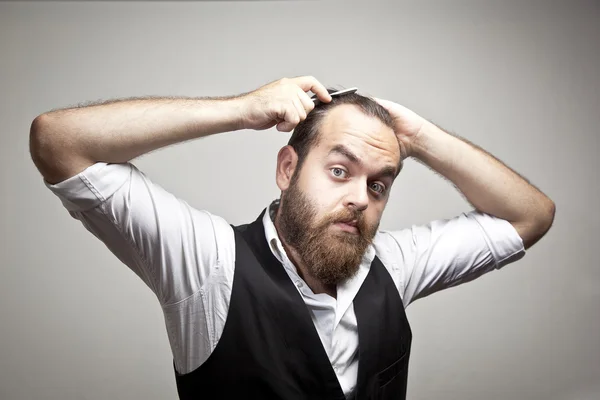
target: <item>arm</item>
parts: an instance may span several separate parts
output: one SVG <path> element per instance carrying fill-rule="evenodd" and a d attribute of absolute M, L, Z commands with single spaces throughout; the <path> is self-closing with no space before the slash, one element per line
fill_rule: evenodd
<path fill-rule="evenodd" d="M 161 98 L 125 99 L 84 107 L 63 109 L 42 114 L 34 119 L 30 132 L 30 149 L 33 161 L 48 183 L 56 183 L 75 175 L 97 162 L 124 163 L 143 154 L 165 146 L 217 133 L 245 128 L 252 129 L 267 129 L 277 124 L 279 130 L 290 131 L 315 106 L 305 92 L 311 90 L 325 103 L 331 99 L 325 87 L 312 77 L 299 78 L 278 80 L 247 94 L 226 98 Z"/>
<path fill-rule="evenodd" d="M 403 157 L 412 156 L 451 181 L 478 211 L 506 220 L 514 227 L 522 239 L 525 249 L 536 243 L 551 227 L 555 212 L 555 205 L 550 199 L 518 174 L 487 152 L 465 140 L 449 134 L 405 107 L 387 100 L 375 99 L 389 111 L 394 121 L 395 129 Z"/>
<path fill-rule="evenodd" d="M 232 99 L 222 99 L 147 98 L 139 99 L 121 100 L 79 108 L 64 109 L 40 115 L 32 123 L 30 134 L 30 146 L 33 161 L 49 183 L 56 183 L 77 174 L 96 162 L 124 163 L 143 154 L 171 144 L 229 130 L 239 129 L 239 103 Z"/>
<path fill-rule="evenodd" d="M 204 210 L 198 210 L 166 190 L 127 161 L 147 152 L 175 143 L 233 129 L 263 129 L 276 125 L 282 131 L 291 129 L 314 105 L 304 90 L 311 90 L 326 102 L 331 100 L 325 88 L 312 77 L 278 80 L 243 96 L 220 99 L 181 99 L 163 98 L 120 100 L 91 106 L 48 112 L 36 118 L 31 126 L 30 141 L 32 159 L 46 180 L 45 184 L 61 201 L 72 217 L 82 222 L 85 228 L 105 244 L 110 251 L 132 270 L 154 291 L 163 305 L 175 303 L 198 291 L 218 263 L 231 264 L 231 228 L 225 220 Z"/>
<path fill-rule="evenodd" d="M 424 122 L 412 148 L 412 155 L 417 159 L 448 179 L 461 191 L 469 202 L 478 210 L 510 222 L 523 240 L 526 250 L 543 237 L 552 225 L 555 212 L 555 205 L 550 199 L 525 179 L 487 152 L 464 139 L 449 134 L 429 122 Z"/>

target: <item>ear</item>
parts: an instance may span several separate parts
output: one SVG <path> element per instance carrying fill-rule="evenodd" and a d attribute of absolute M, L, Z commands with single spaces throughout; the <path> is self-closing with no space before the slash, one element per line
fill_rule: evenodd
<path fill-rule="evenodd" d="M 285 191 L 290 186 L 291 180 L 297 165 L 298 159 L 297 153 L 295 151 L 292 146 L 288 145 L 280 149 L 277 159 L 276 182 L 278 186 L 281 191 Z"/>

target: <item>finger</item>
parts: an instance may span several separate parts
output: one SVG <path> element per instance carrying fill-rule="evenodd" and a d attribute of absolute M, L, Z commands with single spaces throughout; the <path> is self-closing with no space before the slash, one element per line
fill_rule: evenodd
<path fill-rule="evenodd" d="M 292 99 L 294 105 L 298 113 L 299 118 L 299 122 L 305 120 L 307 115 L 307 113 L 299 97 L 296 97 Z"/>
<path fill-rule="evenodd" d="M 286 109 L 283 116 L 283 120 L 277 124 L 277 130 L 284 132 L 288 132 L 292 130 L 300 121 L 296 107 L 290 104 Z"/>
<path fill-rule="evenodd" d="M 277 130 L 281 132 L 291 132 L 297 124 L 290 123 L 285 121 L 284 121 L 277 123 Z"/>
<path fill-rule="evenodd" d="M 298 96 L 307 114 L 311 112 L 314 108 L 315 104 L 309 96 L 303 91 L 299 89 L 298 92 Z"/>
<path fill-rule="evenodd" d="M 330 95 L 324 85 L 320 83 L 317 79 L 311 76 L 306 76 L 302 77 L 294 78 L 293 81 L 305 92 L 310 91 L 317 95 L 317 98 L 323 102 L 327 103 L 331 101 L 332 99 Z"/>
<path fill-rule="evenodd" d="M 276 129 L 281 132 L 289 132 L 292 130 L 288 127 L 288 123 L 284 122 L 281 122 L 276 125 Z"/>

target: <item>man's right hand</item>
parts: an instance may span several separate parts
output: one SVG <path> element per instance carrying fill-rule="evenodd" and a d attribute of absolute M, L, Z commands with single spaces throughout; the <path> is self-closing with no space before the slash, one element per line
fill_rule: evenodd
<path fill-rule="evenodd" d="M 279 131 L 291 131 L 315 107 L 306 92 L 311 90 L 323 102 L 331 102 L 331 97 L 324 86 L 312 77 L 298 77 L 275 81 L 249 93 L 228 99 L 156 98 L 126 99 L 99 104 L 53 111 L 39 115 L 32 123 L 30 131 L 30 149 L 33 161 L 48 183 L 56 183 L 71 177 L 97 162 L 124 163 L 148 152 L 173 144 L 214 134 L 243 128 L 252 129 L 267 129 L 276 125 Z"/>
<path fill-rule="evenodd" d="M 292 78 L 284 78 L 270 83 L 240 97 L 242 108 L 242 129 L 262 130 L 277 126 L 277 130 L 283 132 L 290 132 L 295 126 L 306 118 L 308 113 L 314 109 L 314 101 L 307 95 L 308 90 L 315 94 L 320 101 L 327 103 L 331 101 L 331 97 L 325 87 L 316 78 L 309 76 Z"/>

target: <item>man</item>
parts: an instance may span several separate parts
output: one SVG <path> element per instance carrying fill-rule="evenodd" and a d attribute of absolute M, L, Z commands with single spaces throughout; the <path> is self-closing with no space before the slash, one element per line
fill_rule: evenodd
<path fill-rule="evenodd" d="M 405 398 L 411 331 L 403 309 L 417 298 L 466 282 L 518 259 L 549 230 L 554 216 L 555 204 L 528 182 L 485 151 L 442 130 L 410 110 L 389 101 L 348 94 L 333 98 L 325 87 L 312 76 L 278 80 L 243 95 L 214 99 L 151 98 L 123 100 L 85 107 L 52 111 L 34 119 L 31 129 L 31 154 L 47 185 L 62 201 L 65 207 L 151 288 L 162 305 L 174 360 L 179 398 L 343 399 Z M 294 131 L 289 143 L 278 153 L 276 179 L 282 196 L 267 207 L 253 223 L 232 227 L 223 218 L 195 209 L 151 181 L 129 161 L 145 153 L 175 143 L 237 129 L 267 129 L 275 126 L 282 132 Z M 451 219 L 391 232 L 377 229 L 394 180 L 407 157 L 414 157 L 451 181 L 476 209 Z M 306 93 L 315 93 L 316 104 Z"/>

